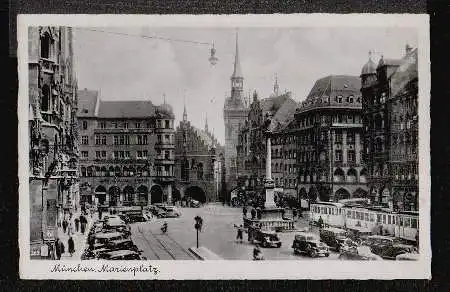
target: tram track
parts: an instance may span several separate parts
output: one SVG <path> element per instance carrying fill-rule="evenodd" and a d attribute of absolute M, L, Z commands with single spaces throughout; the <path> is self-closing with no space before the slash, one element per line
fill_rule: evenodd
<path fill-rule="evenodd" d="M 137 226 L 137 229 L 149 247 L 150 249 L 158 260 L 160 260 L 160 257 L 156 251 L 151 243 L 145 235 L 140 226 Z"/>
<path fill-rule="evenodd" d="M 153 232 L 149 229 L 150 234 L 152 235 L 164 250 L 164 251 L 172 257 L 172 259 L 176 260 L 177 258 L 175 252 L 177 249 L 182 251 L 183 254 L 188 256 L 190 260 L 191 259 L 195 259 L 194 256 L 185 249 L 175 240 L 170 236 L 167 234 L 163 235 L 161 234 L 157 234 Z M 170 242 L 165 240 L 161 240 L 161 237 L 168 238 L 170 239 Z M 169 247 L 170 244 L 172 244 L 172 248 Z"/>

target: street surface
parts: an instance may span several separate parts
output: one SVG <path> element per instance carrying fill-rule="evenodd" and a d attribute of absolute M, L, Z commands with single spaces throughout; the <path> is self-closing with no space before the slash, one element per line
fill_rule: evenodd
<path fill-rule="evenodd" d="M 236 241 L 237 229 L 233 226 L 242 224 L 242 209 L 219 205 L 207 205 L 200 208 L 179 208 L 182 213 L 180 218 L 155 219 L 150 222 L 137 223 L 131 224 L 132 232 L 132 238 L 136 245 L 144 252 L 141 254 L 150 260 L 170 260 L 174 259 L 185 260 L 194 259 L 188 251 L 188 248 L 196 246 L 196 234 L 194 217 L 198 215 L 203 218 L 203 226 L 202 230 L 199 234 L 199 245 L 207 248 L 224 259 L 229 260 L 252 260 L 252 254 L 254 245 L 247 241 L 247 234 L 244 232 L 244 239 L 242 243 Z M 324 257 L 316 259 L 301 255 L 294 255 L 291 246 L 296 232 L 277 233 L 282 243 L 281 248 L 261 248 L 263 254 L 266 260 L 332 260 L 338 258 L 338 254 L 332 252 L 328 258 Z M 168 224 L 168 235 L 163 235 L 160 229 L 165 220 Z M 296 228 L 301 228 L 309 225 L 306 220 L 302 219 L 296 223 Z"/>

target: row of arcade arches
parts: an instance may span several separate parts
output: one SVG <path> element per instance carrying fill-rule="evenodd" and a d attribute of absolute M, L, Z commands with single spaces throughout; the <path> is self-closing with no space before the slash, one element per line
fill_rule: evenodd
<path fill-rule="evenodd" d="M 140 204 L 147 205 L 150 199 L 152 204 L 157 203 L 162 203 L 167 201 L 167 194 L 164 193 L 163 188 L 159 185 L 153 185 L 149 191 L 147 187 L 143 185 L 138 186 L 136 189 L 129 185 L 128 185 L 121 189 L 117 186 L 112 186 L 108 189 L 102 185 L 96 187 L 94 192 L 99 204 L 103 205 L 105 204 L 109 204 L 109 206 L 118 206 L 120 202 L 131 205 L 136 204 Z M 186 189 L 184 197 L 193 199 L 203 203 L 206 202 L 206 194 L 204 190 L 197 186 L 191 186 Z M 172 199 L 174 202 L 179 201 L 183 198 L 178 188 L 174 187 L 172 189 Z M 107 197 L 109 197 L 109 201 L 107 202 Z"/>
<path fill-rule="evenodd" d="M 330 201 L 330 194 L 328 189 L 320 190 L 315 186 L 311 186 L 308 192 L 304 187 L 300 189 L 298 194 L 299 198 L 308 200 L 312 202 L 319 200 L 322 201 Z M 362 188 L 357 188 L 352 194 L 348 189 L 344 188 L 339 188 L 334 192 L 333 196 L 335 201 L 338 201 L 343 199 L 358 198 L 367 198 L 370 193 Z"/>

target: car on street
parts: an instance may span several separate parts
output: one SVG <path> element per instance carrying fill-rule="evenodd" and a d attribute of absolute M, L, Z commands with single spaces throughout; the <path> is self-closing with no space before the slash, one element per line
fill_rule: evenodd
<path fill-rule="evenodd" d="M 103 233 L 98 233 L 94 235 L 95 243 L 99 243 L 106 244 L 111 241 L 123 239 L 126 239 L 128 236 L 125 234 L 121 232 L 109 232 L 105 233 L 101 232 Z"/>
<path fill-rule="evenodd" d="M 381 247 L 381 248 L 378 246 L 374 246 L 371 251 L 380 256 L 384 259 L 386 259 L 395 260 L 397 256 L 407 253 L 413 253 L 417 252 L 415 247 L 411 245 L 399 244 L 395 244 L 391 245 L 387 245 Z"/>
<path fill-rule="evenodd" d="M 135 251 L 129 250 L 125 249 L 127 250 L 120 250 L 103 253 L 98 256 L 98 259 L 103 260 L 143 260 L 147 259 L 145 257 L 141 257 L 140 253 Z"/>
<path fill-rule="evenodd" d="M 119 216 L 118 217 L 127 224 L 130 223 L 130 219 L 128 215 L 126 214 L 121 213 L 117 215 Z"/>
<path fill-rule="evenodd" d="M 166 211 L 162 209 L 163 205 L 164 204 L 158 204 L 158 207 L 155 203 L 155 205 L 151 205 L 144 208 L 144 211 L 147 210 L 154 216 L 158 218 L 163 218 L 166 212 Z"/>
<path fill-rule="evenodd" d="M 339 257 L 339 259 L 346 260 L 358 260 L 362 261 L 367 260 L 381 260 L 383 259 L 379 256 L 371 252 L 370 248 L 367 246 L 360 246 L 356 247 L 349 247 L 351 248 L 341 250 Z"/>
<path fill-rule="evenodd" d="M 281 247 L 282 243 L 279 238 L 276 232 L 272 231 L 258 230 L 256 230 L 254 234 L 253 241 L 252 239 L 253 244 L 259 245 L 262 247 L 275 247 L 277 248 Z"/>
<path fill-rule="evenodd" d="M 330 249 L 339 252 L 339 250 L 345 246 L 356 246 L 356 242 L 355 244 L 351 239 L 347 237 L 347 231 L 343 229 L 329 227 L 331 228 L 325 228 L 321 229 L 319 233 L 320 235 L 320 240 L 329 246 Z"/>
<path fill-rule="evenodd" d="M 181 212 L 175 207 L 171 206 L 165 206 L 164 209 L 166 213 L 165 212 L 164 218 L 177 218 L 181 216 Z"/>
<path fill-rule="evenodd" d="M 310 257 L 314 257 L 323 256 L 328 257 L 330 253 L 328 246 L 325 243 L 321 242 L 319 237 L 313 233 L 303 232 L 295 235 L 292 247 L 294 250 L 294 254 L 300 254 L 300 253 L 309 255 Z"/>
<path fill-rule="evenodd" d="M 416 252 L 412 252 L 414 253 L 404 253 L 396 256 L 396 260 L 401 261 L 418 261 L 420 258 L 420 254 Z"/>
<path fill-rule="evenodd" d="M 199 201 L 195 200 L 190 200 L 189 202 L 189 206 L 192 208 L 200 208 L 201 205 Z"/>
<path fill-rule="evenodd" d="M 146 216 L 144 214 L 140 213 L 141 214 L 130 214 L 128 215 L 130 220 L 130 223 L 141 222 L 147 222 L 148 220 Z"/>

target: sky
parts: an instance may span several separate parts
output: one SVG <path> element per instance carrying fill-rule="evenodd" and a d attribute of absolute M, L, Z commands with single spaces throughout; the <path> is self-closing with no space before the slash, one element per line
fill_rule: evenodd
<path fill-rule="evenodd" d="M 224 137 L 223 104 L 231 89 L 230 77 L 233 71 L 236 29 L 232 28 L 156 28 L 142 27 L 131 28 L 109 27 L 107 28 L 76 28 L 74 39 L 75 65 L 79 89 L 99 90 L 101 98 L 105 100 L 119 100 L 148 99 L 158 105 L 163 103 L 165 94 L 166 102 L 173 106 L 177 124 L 181 119 L 185 102 L 189 119 L 193 125 L 203 129 L 207 117 L 209 129 L 213 131 L 219 142 L 223 145 Z M 362 67 L 369 58 L 368 51 L 375 51 L 373 58 L 376 63 L 381 55 L 387 58 L 400 58 L 404 56 L 406 43 L 417 48 L 417 30 L 405 28 L 307 28 L 238 28 L 239 50 L 242 71 L 244 78 L 244 92 L 247 96 L 255 90 L 260 98 L 266 98 L 272 93 L 275 76 L 278 76 L 280 91 L 291 91 L 294 99 L 299 102 L 305 99 L 317 79 L 330 75 L 360 75 Z M 208 60 L 212 42 L 214 42 L 218 63 L 213 67 Z M 144 38 L 139 35 L 153 36 L 172 39 L 172 41 Z M 173 39 L 193 41 L 200 43 L 178 42 Z M 92 30 L 115 32 L 116 34 L 101 32 Z"/>

